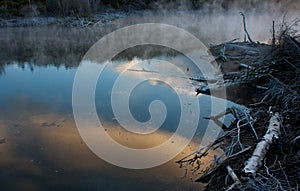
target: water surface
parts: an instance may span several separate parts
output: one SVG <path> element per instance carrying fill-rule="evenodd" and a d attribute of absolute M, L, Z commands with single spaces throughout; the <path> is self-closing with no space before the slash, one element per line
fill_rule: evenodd
<path fill-rule="evenodd" d="M 200 184 L 194 182 L 188 177 L 183 179 L 184 170 L 178 168 L 175 161 L 198 148 L 208 122 L 200 117 L 197 132 L 193 140 L 176 158 L 165 164 L 154 168 L 142 170 L 132 170 L 120 168 L 105 162 L 92 153 L 82 140 L 75 125 L 72 112 L 72 87 L 76 68 L 57 67 L 49 65 L 45 67 L 38 66 L 28 63 L 23 64 L 24 69 L 16 63 L 5 66 L 5 74 L 0 76 L 0 107 L 0 137 L 5 137 L 6 143 L 0 145 L 0 179 L 2 190 L 195 190 L 201 188 Z M 161 100 L 165 105 L 168 111 L 166 118 L 160 129 L 149 135 L 139 135 L 127 131 L 119 125 L 113 114 L 110 101 L 112 85 L 119 74 L 119 69 L 133 62 L 138 62 L 138 68 L 128 71 L 130 75 L 127 79 L 142 78 L 145 73 L 155 70 L 155 64 L 150 60 L 135 59 L 130 61 L 116 61 L 111 64 L 100 77 L 96 90 L 96 106 L 98 115 L 105 127 L 108 134 L 119 143 L 134 148 L 149 148 L 160 144 L 167 140 L 176 129 L 181 114 L 178 96 L 174 90 L 162 81 L 146 81 L 137 86 L 130 96 L 130 110 L 135 119 L 142 122 L 149 120 L 149 104 L 154 100 Z M 185 83 L 187 88 L 185 92 L 195 97 L 192 82 L 181 76 L 172 75 L 171 71 L 168 80 L 178 80 L 178 83 Z M 210 112 L 210 96 L 199 96 L 201 116 L 207 116 Z M 186 70 L 186 65 L 182 63 L 178 65 L 187 74 L 193 75 L 191 71 Z M 207 158 L 207 165 L 212 159 L 212 155 Z"/>

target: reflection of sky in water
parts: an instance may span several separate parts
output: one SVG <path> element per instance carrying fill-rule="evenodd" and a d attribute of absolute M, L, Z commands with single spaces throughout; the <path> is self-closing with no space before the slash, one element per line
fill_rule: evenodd
<path fill-rule="evenodd" d="M 163 124 L 161 128 L 166 129 L 174 133 L 179 122 L 180 117 L 180 107 L 178 98 L 175 92 L 168 86 L 162 82 L 157 82 L 154 84 L 147 82 L 143 82 L 145 83 L 140 84 L 130 96 L 130 108 L 135 119 L 142 122 L 148 121 L 151 118 L 148 108 L 151 102 L 155 99 L 162 101 L 165 105 L 167 109 L 167 114 L 166 119 Z M 146 91 L 150 89 L 152 91 Z M 161 111 L 156 111 L 159 112 Z"/>
<path fill-rule="evenodd" d="M 72 113 L 72 108 L 71 104 L 72 96 L 72 87 L 76 69 L 70 69 L 51 67 L 35 67 L 33 73 L 28 66 L 23 71 L 15 65 L 11 65 L 5 68 L 6 74 L 0 76 L 0 87 L 1 97 L 0 101 L 2 112 L 13 110 L 12 106 L 12 102 L 16 102 L 16 100 L 30 103 L 33 102 L 48 105 L 52 110 L 70 113 Z M 149 120 L 150 116 L 148 109 L 151 102 L 155 100 L 160 100 L 165 104 L 167 111 L 167 117 L 160 129 L 175 132 L 180 116 L 180 104 L 175 91 L 165 82 L 170 81 L 177 83 L 182 93 L 190 94 L 190 96 L 195 96 L 194 89 L 191 82 L 184 77 L 166 67 L 163 74 L 170 74 L 165 76 L 159 81 L 153 80 L 149 81 L 145 81 L 137 86 L 130 94 L 129 100 L 131 113 L 136 120 L 143 122 Z M 143 78 L 144 75 L 154 74 L 162 72 L 161 65 L 157 66 L 149 60 L 144 61 L 136 59 L 130 62 L 123 61 L 110 63 L 105 69 L 99 78 L 96 90 L 96 106 L 99 118 L 109 122 L 116 122 L 111 106 L 111 90 L 116 79 L 121 71 L 126 71 L 127 80 L 138 78 Z M 210 97 L 204 95 L 199 96 L 200 106 L 200 116 L 208 116 L 210 112 Z M 189 76 L 197 75 L 179 61 L 175 62 L 172 60 L 183 72 Z M 207 124 L 207 120 L 204 120 L 200 117 L 198 128 L 198 134 L 202 132 Z M 135 67 L 123 70 L 134 62 L 136 63 Z M 123 92 L 126 96 L 129 92 Z M 187 105 L 191 103 L 183 103 Z"/>
<path fill-rule="evenodd" d="M 129 62 L 124 61 L 109 63 L 102 73 L 97 84 L 96 97 L 96 103 L 98 115 L 103 119 L 108 120 L 114 119 L 113 112 L 111 106 L 111 94 L 113 85 L 121 72 L 126 81 L 135 80 L 138 78 L 142 79 L 142 80 L 152 76 L 160 80 L 149 80 L 143 81 L 134 88 L 131 92 L 127 91 L 123 92 L 115 92 L 113 93 L 123 95 L 124 100 L 119 100 L 127 102 L 127 97 L 129 97 L 129 106 L 131 113 L 135 119 L 141 122 L 147 122 L 150 118 L 149 107 L 151 102 L 158 100 L 162 101 L 167 110 L 167 115 L 165 120 L 160 129 L 174 132 L 178 125 L 181 115 L 179 98 L 174 89 L 168 83 L 177 84 L 172 86 L 180 93 L 195 97 L 194 87 L 191 82 L 186 77 L 192 75 L 192 71 L 182 64 L 182 62 L 178 62 L 177 69 L 183 71 L 187 76 L 181 74 L 177 71 L 174 71 L 174 67 L 168 67 L 168 65 L 164 65 L 163 61 L 153 60 L 143 60 L 135 59 Z M 207 113 L 211 111 L 209 106 L 210 101 L 208 96 L 203 96 L 202 100 L 206 104 L 201 106 L 200 116 L 203 112 Z M 206 126 L 207 121 L 200 118 L 199 129 Z M 184 105 L 189 106 L 190 103 L 183 103 Z M 158 65 L 156 62 L 162 62 Z"/>
<path fill-rule="evenodd" d="M 11 171 L 15 174 L 9 176 L 5 173 L 0 173 L 0 178 L 8 183 L 6 188 L 13 186 L 13 188 L 24 188 L 41 190 L 72 190 L 89 188 L 94 189 L 98 188 L 108 190 L 162 190 L 182 188 L 199 188 L 198 184 L 190 187 L 178 180 L 183 170 L 177 168 L 173 161 L 157 168 L 139 171 L 127 170 L 111 166 L 94 156 L 81 141 L 72 118 L 72 87 L 76 69 L 70 69 L 51 67 L 34 67 L 33 73 L 27 65 L 23 71 L 16 65 L 10 65 L 5 68 L 6 73 L 0 76 L 0 137 L 5 136 L 7 143 L 0 145 L 1 152 L 5 154 L 5 158 L 0 161 L 1 172 L 7 172 L 12 164 L 15 168 Z M 180 92 L 195 96 L 191 82 L 171 71 L 160 81 L 153 80 L 140 83 L 130 95 L 130 109 L 135 119 L 142 122 L 149 120 L 150 115 L 148 109 L 151 102 L 157 99 L 164 103 L 168 112 L 160 131 L 151 135 L 143 136 L 133 135 L 125 131 L 117 125 L 111 108 L 110 99 L 112 87 L 119 73 L 125 65 L 115 62 L 105 69 L 101 75 L 96 88 L 96 104 L 98 115 L 105 120 L 108 134 L 121 144 L 131 146 L 135 148 L 147 148 L 163 142 L 171 136 L 170 132 L 175 132 L 180 116 L 180 107 L 176 93 L 164 80 L 172 81 L 185 88 L 180 90 Z M 160 72 L 154 64 L 145 61 L 132 70 L 127 71 L 128 79 L 142 78 L 151 71 Z M 200 116 L 207 116 L 210 111 L 210 97 L 202 95 L 198 97 L 200 104 Z M 200 117 L 198 132 L 200 138 L 208 122 Z M 198 140 L 196 138 L 192 146 L 182 152 L 179 157 L 182 157 L 196 149 Z M 185 65 L 179 63 L 178 67 L 188 75 L 193 75 L 191 69 L 187 70 Z"/>
<path fill-rule="evenodd" d="M 70 69 L 66 70 L 65 68 L 45 67 L 35 67 L 33 72 L 30 71 L 29 67 L 25 67 L 24 71 L 23 71 L 15 65 L 11 65 L 5 68 L 5 74 L 0 77 L 0 89 L 1 97 L 0 102 L 1 108 L 9 109 L 11 106 L 14 100 L 32 100 L 49 105 L 53 110 L 71 111 L 71 102 L 72 84 L 76 69 Z"/>

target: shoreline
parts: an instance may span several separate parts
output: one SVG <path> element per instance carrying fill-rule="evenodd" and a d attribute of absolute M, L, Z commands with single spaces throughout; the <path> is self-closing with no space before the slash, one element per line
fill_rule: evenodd
<path fill-rule="evenodd" d="M 38 27 L 54 25 L 69 27 L 82 27 L 91 26 L 95 24 L 100 25 L 100 26 L 112 21 L 116 19 L 124 18 L 138 13 L 140 11 L 134 11 L 114 10 L 108 10 L 104 12 L 100 12 L 87 17 L 69 16 L 64 17 L 46 16 L 24 17 L 15 17 L 6 19 L 2 18 L 0 18 L 0 28 L 21 27 Z"/>

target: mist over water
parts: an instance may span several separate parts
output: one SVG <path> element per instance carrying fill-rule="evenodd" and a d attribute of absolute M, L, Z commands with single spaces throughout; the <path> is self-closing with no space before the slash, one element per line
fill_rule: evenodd
<path fill-rule="evenodd" d="M 238 38 L 238 40 L 243 41 L 244 37 L 242 18 L 239 12 L 242 11 L 246 16 L 247 29 L 254 41 L 265 43 L 269 42 L 272 37 L 272 21 L 275 21 L 275 32 L 279 33 L 283 22 L 290 24 L 295 19 L 300 17 L 299 9 L 300 7 L 300 2 L 296 0 L 284 1 L 266 1 L 251 0 L 247 1 L 215 1 L 204 5 L 200 10 L 191 10 L 186 2 L 175 8 L 159 7 L 155 10 L 133 11 L 123 18 L 119 18 L 103 24 L 102 22 L 91 27 L 68 27 L 52 25 L 48 26 L 21 27 L 11 28 L 0 28 L 0 46 L 1 50 L 6 50 L 0 52 L 0 61 L 1 65 L 14 61 L 25 62 L 30 62 L 39 65 L 44 65 L 51 64 L 56 65 L 77 66 L 85 53 L 94 43 L 105 35 L 119 28 L 135 24 L 148 22 L 163 23 L 173 25 L 184 29 L 191 33 L 201 40 L 207 46 Z"/>
<path fill-rule="evenodd" d="M 87 27 L 68 27 L 60 25 L 37 25 L 29 27 L 0 27 L 0 138 L 5 137 L 6 143 L 0 145 L 0 182 L 4 190 L 89 190 L 197 190 L 202 187 L 188 178 L 180 179 L 184 172 L 175 163 L 175 159 L 185 156 L 199 147 L 203 132 L 201 128 L 208 124 L 207 120 L 201 118 L 196 136 L 193 141 L 172 161 L 156 168 L 140 171 L 123 169 L 109 164 L 95 156 L 83 142 L 77 130 L 72 114 L 72 85 L 76 70 L 83 56 L 93 44 L 107 34 L 122 27 L 140 23 L 163 23 L 183 28 L 198 38 L 207 46 L 238 38 L 243 41 L 244 35 L 241 11 L 246 15 L 247 28 L 253 40 L 263 43 L 268 43 L 272 36 L 272 23 L 274 19 L 276 32 L 279 33 L 283 20 L 289 24 L 296 18 L 300 18 L 300 0 L 274 1 L 245 0 L 245 1 L 230 0 L 216 1 L 204 5 L 198 10 L 191 9 L 190 1 L 183 1 L 178 5 L 157 5 L 155 10 L 133 11 L 123 18 L 118 18 L 107 23 L 100 23 Z M 98 115 L 105 120 L 107 133 L 120 144 L 136 148 L 149 148 L 160 144 L 169 138 L 174 130 L 180 114 L 178 110 L 179 106 L 173 103 L 178 100 L 172 91 L 162 83 L 152 81 L 140 85 L 131 96 L 131 108 L 136 119 L 143 121 L 149 120 L 148 105 L 156 96 L 162 99 L 172 111 L 162 129 L 151 136 L 139 136 L 124 130 L 115 120 L 109 104 L 111 93 L 112 78 L 116 78 L 118 71 L 109 71 L 102 76 L 106 83 L 98 85 L 96 102 Z M 138 57 L 142 57 L 143 62 L 136 71 L 132 70 L 132 77 L 143 77 L 144 69 L 154 70 L 146 63 L 153 58 L 165 58 L 171 51 L 149 46 L 144 49 L 134 49 L 116 57 L 115 63 L 120 64 L 120 68 L 132 61 L 142 61 Z M 178 61 L 179 57 L 176 53 L 178 64 L 187 74 L 193 77 L 197 76 L 184 59 Z M 201 114 L 204 118 L 209 111 L 209 96 L 201 96 Z M 212 153 L 205 162 L 204 167 L 212 161 L 215 153 Z M 150 87 L 154 91 L 144 95 Z M 194 90 L 189 95 L 194 96 Z"/>

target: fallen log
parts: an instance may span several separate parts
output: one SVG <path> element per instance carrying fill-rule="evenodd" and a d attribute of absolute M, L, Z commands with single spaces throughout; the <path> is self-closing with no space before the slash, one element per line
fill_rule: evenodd
<path fill-rule="evenodd" d="M 281 32 L 277 38 L 274 37 L 275 31 L 273 27 L 273 43 L 268 45 L 266 44 L 246 42 L 228 42 L 210 47 L 210 50 L 222 72 L 214 75 L 216 76 L 202 76 L 190 79 L 197 82 L 193 83 L 198 85 L 197 93 L 209 94 L 213 91 L 227 90 L 230 100 L 248 106 L 250 113 L 231 111 L 227 110 L 217 115 L 204 117 L 206 119 L 211 120 L 225 131 L 225 136 L 221 139 L 216 141 L 217 147 L 223 149 L 226 157 L 222 157 L 223 161 L 217 163 L 213 161 L 209 167 L 204 170 L 197 168 L 200 176 L 195 182 L 209 183 L 205 186 L 207 190 L 219 190 L 223 189 L 232 190 L 298 190 L 299 176 L 299 148 L 300 139 L 299 122 L 300 116 L 299 112 L 300 100 L 299 71 L 300 65 L 300 37 L 299 33 L 295 34 L 290 25 L 284 25 Z M 183 160 L 178 164 L 186 164 L 186 172 L 189 164 L 192 168 L 194 163 L 198 162 L 204 154 L 200 152 L 193 153 Z M 228 114 L 233 116 L 233 121 L 225 126 L 218 118 Z M 284 118 L 285 132 L 285 136 L 281 138 L 280 142 L 276 142 L 280 135 L 280 129 L 282 125 L 282 118 Z M 231 175 L 230 165 L 235 170 L 238 179 L 242 181 L 239 185 L 235 184 L 236 177 Z M 269 149 L 271 145 L 281 148 L 280 153 L 276 150 Z M 279 112 L 274 114 L 268 119 L 271 108 Z M 239 151 L 244 151 L 239 157 L 233 157 L 234 153 L 239 153 Z M 206 153 L 215 149 L 213 146 L 203 152 Z M 263 127 L 269 121 L 267 133 Z M 248 146 L 252 146 L 253 150 L 245 151 Z M 255 133 L 255 139 L 252 135 L 251 130 Z M 232 179 L 228 185 L 228 177 Z M 300 19 L 294 22 L 300 24 Z M 281 145 L 289 145 L 287 148 Z"/>
<path fill-rule="evenodd" d="M 206 93 L 209 91 L 218 91 L 222 89 L 223 88 L 228 88 L 237 87 L 255 82 L 261 81 L 265 78 L 269 78 L 272 73 L 276 72 L 276 71 L 272 66 L 276 64 L 272 61 L 271 63 L 261 66 L 247 70 L 244 70 L 240 72 L 235 72 L 227 73 L 220 77 L 216 83 L 208 84 L 200 87 L 196 89 L 197 94 L 198 93 Z M 196 79 L 192 79 L 196 81 L 198 80 Z"/>
<path fill-rule="evenodd" d="M 243 171 L 245 175 L 254 177 L 255 176 L 258 169 L 262 166 L 262 162 L 264 159 L 269 149 L 270 145 L 274 143 L 276 141 L 275 140 L 279 139 L 280 133 L 280 127 L 282 126 L 281 117 L 279 113 L 275 113 L 271 118 L 269 124 L 268 129 L 262 140 L 258 143 L 252 155 L 248 160 L 245 167 L 244 167 Z"/>

